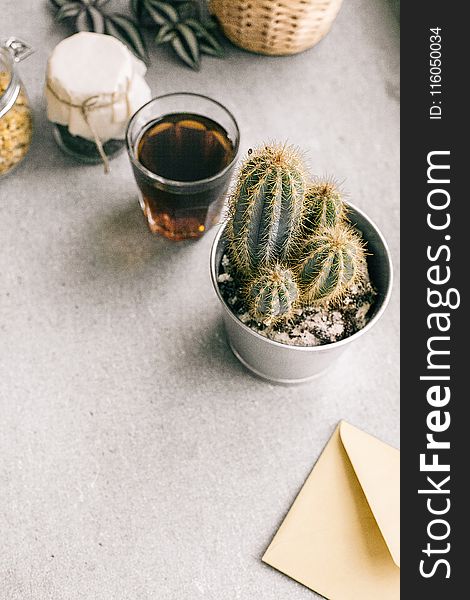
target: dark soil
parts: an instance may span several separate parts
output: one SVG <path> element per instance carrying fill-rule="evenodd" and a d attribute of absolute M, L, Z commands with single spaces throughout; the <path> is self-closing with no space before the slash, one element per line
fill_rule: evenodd
<path fill-rule="evenodd" d="M 306 306 L 298 308 L 295 315 L 287 322 L 281 322 L 270 325 L 260 323 L 250 316 L 244 299 L 239 296 L 240 282 L 236 272 L 231 264 L 228 256 L 224 254 L 220 267 L 218 281 L 222 296 L 235 315 L 244 323 L 257 332 L 275 341 L 291 345 L 312 346 L 327 344 L 339 341 L 352 335 L 364 327 L 370 318 L 377 294 L 369 279 L 369 275 L 366 268 L 363 280 L 351 287 L 350 291 L 343 299 L 340 304 L 321 306 Z"/>
<path fill-rule="evenodd" d="M 91 159 L 99 161 L 101 158 L 95 143 L 80 136 L 75 136 L 69 133 L 67 126 L 56 124 L 64 144 L 72 153 L 85 156 Z M 125 145 L 125 141 L 123 140 L 112 139 L 103 143 L 103 150 L 108 157 L 112 157 L 123 149 Z"/>

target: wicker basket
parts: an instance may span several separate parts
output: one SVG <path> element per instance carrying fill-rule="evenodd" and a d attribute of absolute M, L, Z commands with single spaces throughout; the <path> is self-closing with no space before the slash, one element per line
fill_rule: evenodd
<path fill-rule="evenodd" d="M 270 55 L 286 55 L 298 53 L 313 46 L 327 34 L 342 4 L 342 0 L 210 0 L 210 11 L 217 17 L 226 36 L 235 44 L 247 50 L 258 53 Z"/>

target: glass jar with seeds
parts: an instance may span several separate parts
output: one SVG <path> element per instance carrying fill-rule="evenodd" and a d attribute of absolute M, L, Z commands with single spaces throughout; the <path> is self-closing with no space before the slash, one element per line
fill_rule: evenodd
<path fill-rule="evenodd" d="M 7 174 L 22 161 L 30 148 L 32 133 L 32 117 L 28 99 L 24 88 L 16 70 L 16 63 L 30 55 L 33 51 L 27 44 L 15 38 L 10 38 L 5 42 L 0 42 L 0 178 Z"/>

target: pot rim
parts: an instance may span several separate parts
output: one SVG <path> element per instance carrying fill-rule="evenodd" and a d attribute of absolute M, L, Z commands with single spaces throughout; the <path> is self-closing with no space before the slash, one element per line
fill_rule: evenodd
<path fill-rule="evenodd" d="M 389 282 L 378 310 L 364 327 L 355 333 L 339 341 L 315 346 L 300 346 L 287 344 L 276 341 L 260 334 L 244 323 L 236 316 L 227 304 L 221 293 L 217 280 L 217 272 L 216 255 L 221 239 L 226 227 L 226 223 L 222 224 L 214 239 L 211 250 L 210 260 L 211 280 L 216 293 L 225 310 L 234 321 L 248 333 L 256 338 L 276 347 L 304 352 L 320 352 L 338 348 L 345 345 L 358 338 L 369 330 L 379 320 L 386 308 L 390 300 L 394 276 L 390 250 L 386 241 L 380 230 L 374 222 L 365 213 L 352 203 L 345 203 L 347 207 L 357 213 L 372 226 L 384 247 L 389 271 Z"/>

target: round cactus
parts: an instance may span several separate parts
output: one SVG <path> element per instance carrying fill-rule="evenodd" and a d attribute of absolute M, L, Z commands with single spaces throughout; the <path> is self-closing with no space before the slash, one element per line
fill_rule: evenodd
<path fill-rule="evenodd" d="M 345 211 L 344 204 L 339 191 L 332 181 L 318 181 L 309 186 L 305 195 L 305 226 L 309 231 L 314 231 L 321 227 L 333 227 L 339 223 L 344 217 Z"/>
<path fill-rule="evenodd" d="M 250 274 L 256 268 L 274 264 L 285 259 L 289 254 L 292 245 L 296 245 L 303 218 L 303 206 L 306 183 L 304 165 L 295 149 L 289 146 L 267 145 L 249 154 L 241 168 L 236 188 L 230 199 L 230 214 L 227 226 L 227 235 L 231 255 L 241 273 Z"/>
<path fill-rule="evenodd" d="M 249 287 L 247 296 L 251 315 L 258 320 L 262 322 L 274 322 L 277 320 L 286 319 L 290 317 L 299 297 L 299 290 L 293 273 L 290 269 L 286 269 L 279 265 L 276 265 L 272 268 L 267 268 L 261 271 L 261 273 Z"/>
<path fill-rule="evenodd" d="M 342 297 L 353 283 L 358 280 L 364 268 L 365 256 L 363 243 L 359 235 L 349 226 L 343 223 L 339 223 L 333 228 L 324 227 L 318 230 L 306 244 L 303 259 L 300 264 L 298 275 L 305 299 L 309 303 L 335 301 Z"/>

